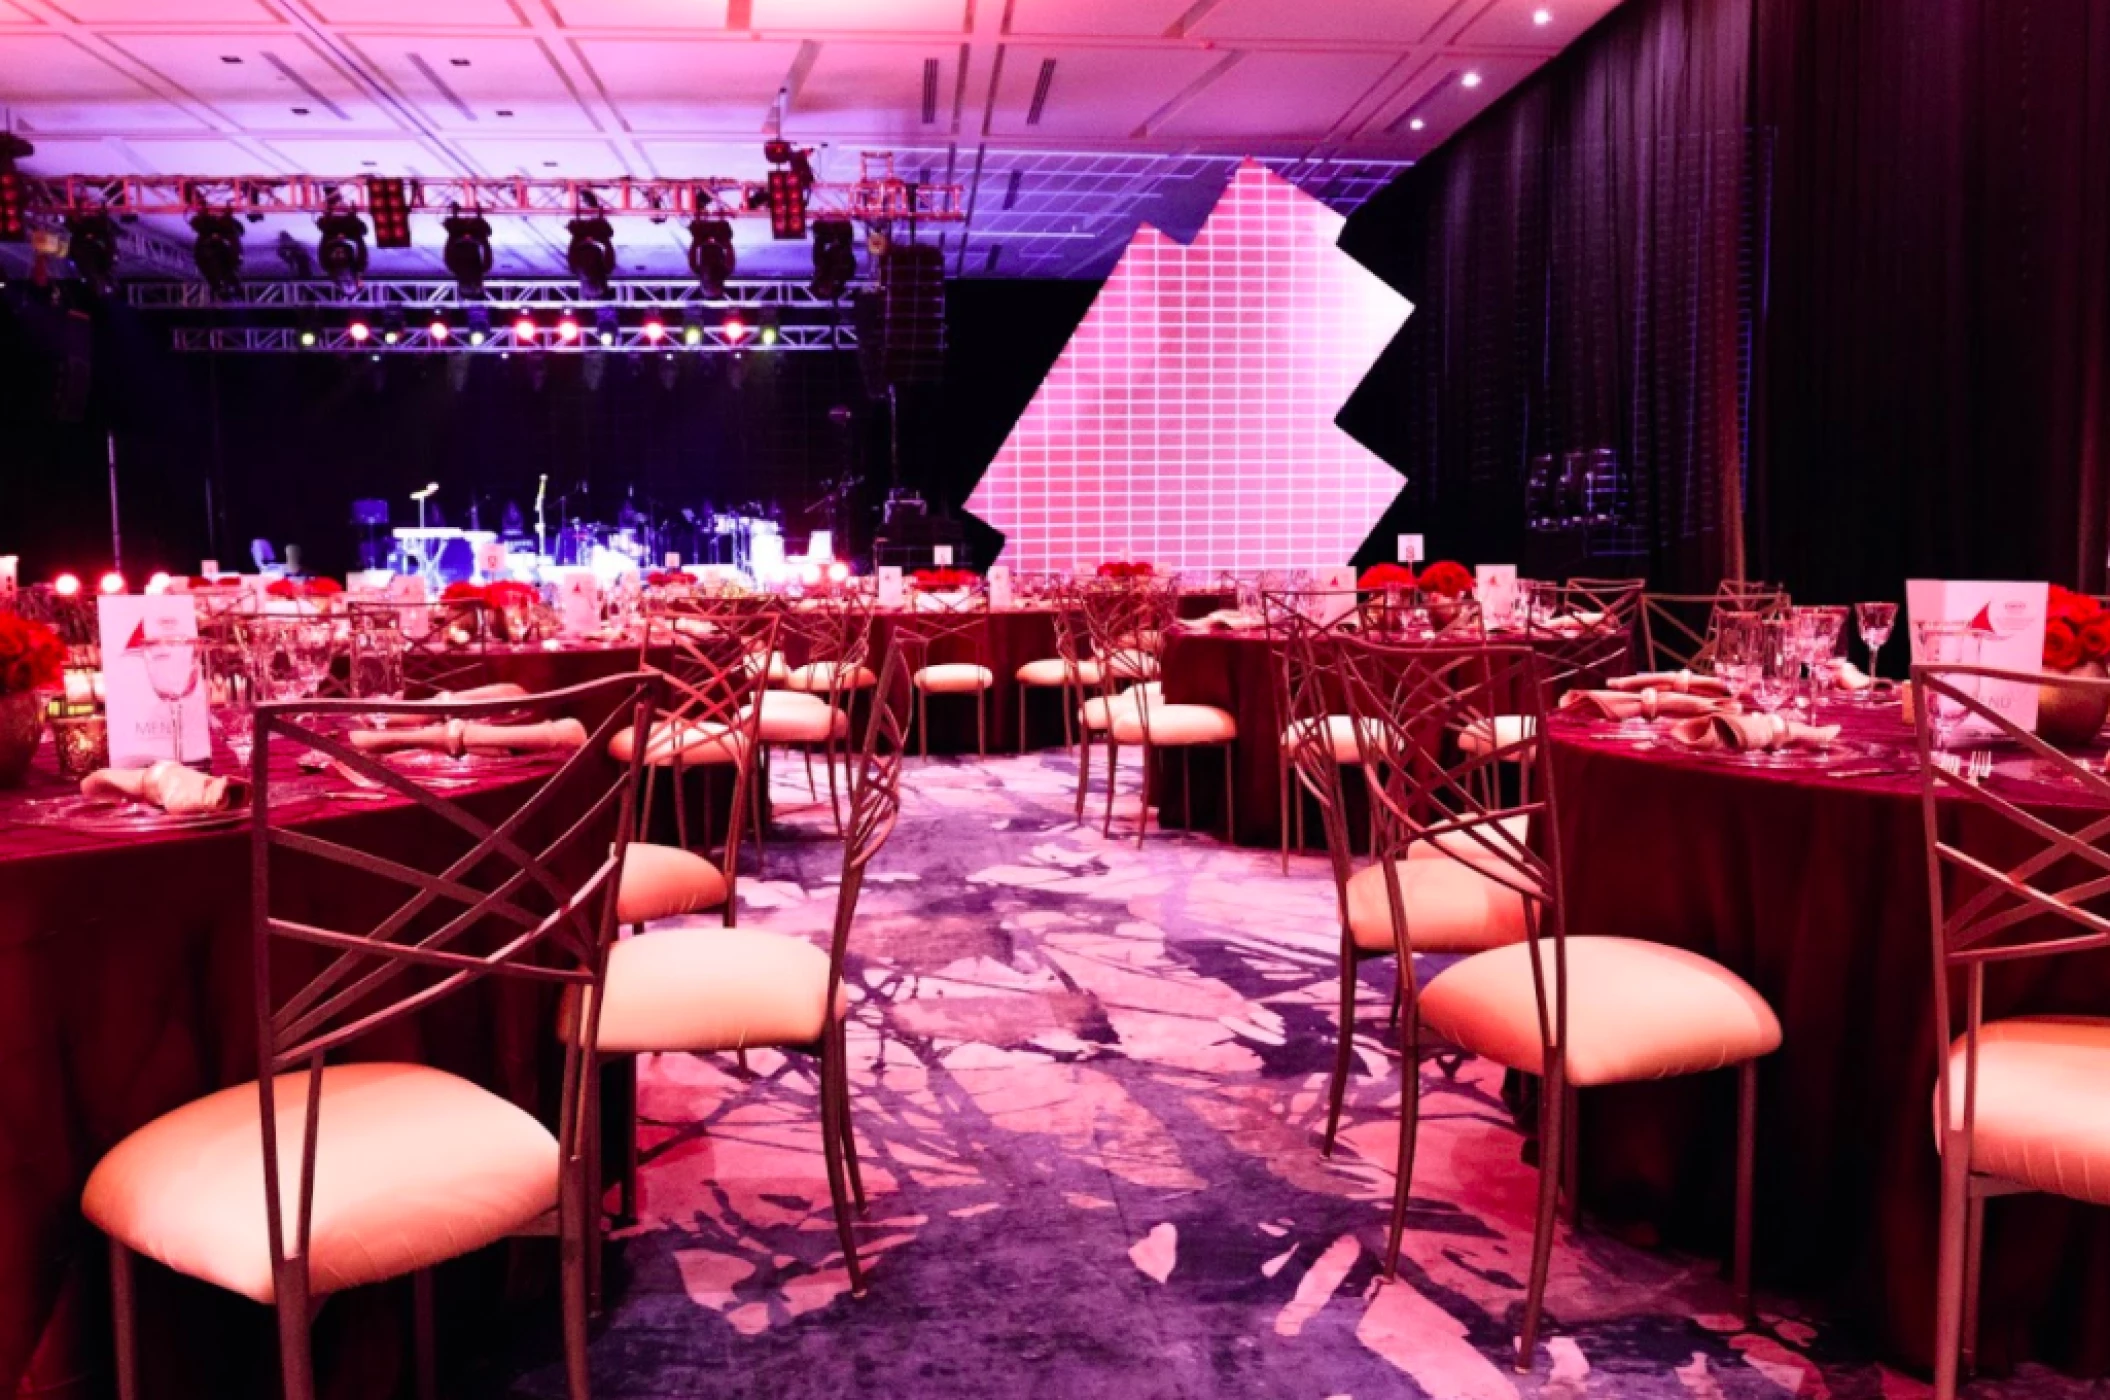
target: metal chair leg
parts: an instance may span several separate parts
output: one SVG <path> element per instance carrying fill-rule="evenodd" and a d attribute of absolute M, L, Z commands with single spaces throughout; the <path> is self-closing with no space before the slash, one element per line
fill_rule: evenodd
<path fill-rule="evenodd" d="M 851 1120 L 850 1091 L 847 1068 L 847 1044 L 846 1027 L 837 1021 L 834 1031 L 836 1039 L 836 1053 L 844 1068 L 837 1078 L 835 1111 L 839 1120 L 846 1170 L 854 1201 L 860 1216 L 866 1212 L 867 1204 L 853 1124 Z"/>
<path fill-rule="evenodd" d="M 560 1184 L 559 1218 L 563 1336 L 568 1400 L 591 1400 L 588 1323 L 589 1307 L 586 1255 L 591 1238 L 586 1225 L 589 1203 L 584 1199 L 583 1156 L 564 1163 Z"/>
<path fill-rule="evenodd" d="M 1979 1319 L 1986 1196 L 1973 1192 L 1967 1212 L 1963 1309 L 1959 1341 L 1961 1373 L 1966 1377 L 1975 1377 Z"/>
<path fill-rule="evenodd" d="M 1540 1181 L 1534 1232 L 1533 1253 L 1516 1362 L 1517 1372 L 1529 1374 L 1534 1367 L 1555 1226 L 1564 1125 L 1562 1111 L 1567 1099 L 1565 1079 L 1557 1054 L 1541 1087 Z"/>
<path fill-rule="evenodd" d="M 113 1313 L 116 1380 L 119 1400 L 138 1400 L 139 1390 L 136 1303 L 133 1254 L 127 1247 L 113 1237 L 108 1241 Z"/>
<path fill-rule="evenodd" d="M 439 1395 L 434 1314 L 433 1279 L 431 1269 L 417 1270 L 412 1276 L 413 1306 L 413 1346 L 416 1392 L 418 1400 L 438 1400 Z"/>
<path fill-rule="evenodd" d="M 1111 738 L 1110 729 L 1107 747 L 1107 796 L 1105 814 L 1102 830 L 1103 837 L 1110 839 L 1112 818 L 1118 781 L 1118 762 L 1119 744 Z"/>
<path fill-rule="evenodd" d="M 1354 955 L 1345 945 L 1341 953 L 1340 1004 L 1336 1053 L 1329 1089 L 1328 1115 L 1322 1145 L 1322 1156 L 1330 1158 L 1334 1148 L 1347 1079 L 1352 1066 L 1355 1007 L 1358 988 Z"/>
<path fill-rule="evenodd" d="M 917 695 L 917 725 L 919 744 L 919 757 L 927 759 L 929 755 L 928 744 L 927 692 L 919 689 Z"/>
<path fill-rule="evenodd" d="M 1384 1272 L 1386 1280 L 1396 1279 L 1409 1207 L 1418 1134 L 1419 1100 L 1418 1013 L 1409 1012 L 1402 1049 L 1401 1128 L 1395 1170 L 1395 1186 Z"/>
<path fill-rule="evenodd" d="M 275 1307 L 280 1343 L 283 1394 L 286 1400 L 315 1400 L 311 1347 L 309 1298 L 302 1266 L 297 1263 L 286 1270 L 278 1290 Z"/>
<path fill-rule="evenodd" d="M 1738 1313 L 1749 1326 L 1755 1324 L 1751 1274 L 1757 1085 L 1757 1061 L 1748 1061 L 1739 1067 L 1739 1097 L 1732 1277 Z"/>
<path fill-rule="evenodd" d="M 1224 748 L 1224 777 L 1225 841 L 1227 845 L 1237 845 L 1235 818 L 1235 779 L 1234 746 L 1227 744 Z"/>
<path fill-rule="evenodd" d="M 987 760 L 986 726 L 989 692 L 985 690 L 976 690 L 974 698 L 976 713 L 978 758 Z"/>
<path fill-rule="evenodd" d="M 1956 1400 L 1962 1343 L 1970 1185 L 1968 1138 L 1962 1132 L 1946 1131 L 1942 1145 L 1942 1191 L 1937 1279 L 1934 1400 Z"/>
<path fill-rule="evenodd" d="M 1281 873 L 1287 876 L 1290 856 L 1292 784 L 1290 757 L 1285 749 L 1278 758 L 1278 815 Z"/>
<path fill-rule="evenodd" d="M 1568 1101 L 1563 1105 L 1564 1129 L 1559 1167 L 1561 1178 L 1565 1219 L 1571 1230 L 1578 1228 L 1580 1221 L 1579 1164 L 1579 1092 L 1571 1085 L 1565 1091 Z"/>
<path fill-rule="evenodd" d="M 847 1197 L 844 1160 L 840 1138 L 843 1119 L 832 1110 L 833 1077 L 841 1072 L 840 1057 L 832 1051 L 832 1039 L 824 1037 L 821 1049 L 822 1086 L 819 1104 L 824 1153 L 832 1206 L 841 1248 L 853 1295 L 863 1294 L 865 1285 L 858 1257 Z"/>
<path fill-rule="evenodd" d="M 1153 781 L 1154 757 L 1151 745 L 1146 741 L 1141 747 L 1143 772 L 1137 840 L 1139 850 L 1143 846 L 1149 830 Z"/>
<path fill-rule="evenodd" d="M 1081 826 L 1084 820 L 1084 808 L 1088 790 L 1092 744 L 1090 734 L 1087 730 L 1082 742 L 1077 745 L 1079 765 L 1074 817 L 1076 823 Z"/>

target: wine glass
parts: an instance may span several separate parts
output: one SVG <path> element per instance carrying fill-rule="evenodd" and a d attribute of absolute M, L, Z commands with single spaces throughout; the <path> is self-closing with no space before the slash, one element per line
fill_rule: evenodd
<path fill-rule="evenodd" d="M 1967 622 L 1924 621 L 1915 623 L 1913 629 L 1916 659 L 1921 664 L 1952 666 L 1969 666 L 1978 664 L 1982 638 Z M 1936 750 L 1945 749 L 1965 717 L 1965 705 L 1953 696 L 1929 691 L 1915 697 L 1925 707 Z M 1976 678 L 1951 677 L 1948 684 L 1975 700 L 1979 694 Z"/>
<path fill-rule="evenodd" d="M 1714 674 L 1736 694 L 1748 694 L 1754 689 L 1763 672 L 1764 619 L 1755 613 L 1725 614 L 1719 621 L 1712 661 Z"/>
<path fill-rule="evenodd" d="M 203 679 L 208 693 L 209 717 L 230 753 L 242 767 L 247 768 L 253 750 L 255 706 L 269 699 L 269 688 L 262 682 L 253 649 L 241 639 L 224 640 L 205 650 Z"/>
<path fill-rule="evenodd" d="M 1895 602 L 1863 602 L 1856 606 L 1856 619 L 1860 638 L 1869 651 L 1869 675 L 1872 682 L 1877 677 L 1880 652 L 1894 629 L 1898 606 Z M 1872 700 L 1875 691 L 1872 685 L 1866 694 Z"/>
<path fill-rule="evenodd" d="M 179 764 L 185 763 L 183 703 L 198 689 L 202 642 L 195 638 L 158 638 L 147 642 L 142 652 L 148 681 L 156 696 L 170 707 L 172 758 Z"/>
<path fill-rule="evenodd" d="M 1790 611 L 1789 622 L 1795 649 L 1807 673 L 1807 691 L 1804 703 L 1814 713 L 1822 688 L 1827 680 L 1826 669 L 1836 653 L 1847 612 L 1843 606 L 1797 606 Z"/>
<path fill-rule="evenodd" d="M 1771 718 L 1793 698 L 1798 687 L 1803 661 L 1803 654 L 1789 623 L 1783 620 L 1761 620 L 1758 624 L 1759 635 L 1756 676 L 1750 687 L 1750 695 L 1755 707 Z"/>

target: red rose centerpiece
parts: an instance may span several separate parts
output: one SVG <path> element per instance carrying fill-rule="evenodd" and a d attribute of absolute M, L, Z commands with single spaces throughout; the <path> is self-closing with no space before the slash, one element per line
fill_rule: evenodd
<path fill-rule="evenodd" d="M 538 638 L 537 612 L 541 599 L 538 590 L 528 584 L 514 580 L 497 580 L 485 586 L 484 593 L 487 622 L 494 640 L 519 644 L 530 643 Z"/>
<path fill-rule="evenodd" d="M 2110 611 L 2095 599 L 2052 584 L 2049 596 L 2043 662 L 2046 672 L 2101 680 L 2110 661 Z M 2078 747 L 2092 743 L 2110 716 L 2110 695 L 2087 694 L 2064 687 L 2040 687 L 2037 728 L 2039 735 L 2055 745 Z"/>
<path fill-rule="evenodd" d="M 1099 578 L 1118 580 L 1147 579 L 1155 576 L 1155 566 L 1149 562 L 1139 561 L 1106 561 L 1097 566 L 1096 573 Z"/>
<path fill-rule="evenodd" d="M 0 613 L 0 788 L 20 785 L 41 739 L 43 704 L 39 691 L 57 688 L 62 682 L 67 650 L 49 627 L 10 613 Z"/>
<path fill-rule="evenodd" d="M 977 582 L 978 576 L 971 571 L 954 568 L 934 568 L 914 571 L 912 581 L 918 590 L 927 592 L 954 591 L 970 588 Z"/>
<path fill-rule="evenodd" d="M 471 582 L 463 581 L 448 584 L 441 593 L 439 613 L 444 640 L 448 646 L 467 646 L 481 634 L 487 601 L 486 588 Z"/>

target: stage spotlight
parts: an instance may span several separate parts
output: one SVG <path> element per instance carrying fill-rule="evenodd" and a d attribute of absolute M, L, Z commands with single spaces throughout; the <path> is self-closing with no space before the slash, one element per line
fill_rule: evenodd
<path fill-rule="evenodd" d="M 814 277 L 810 287 L 814 295 L 825 300 L 838 300 L 858 272 L 854 249 L 854 230 L 849 220 L 840 218 L 826 218 L 815 222 L 813 229 L 813 255 Z"/>
<path fill-rule="evenodd" d="M 772 169 L 767 176 L 767 192 L 773 238 L 780 240 L 796 240 L 805 237 L 807 226 L 806 198 L 795 175 L 787 169 Z"/>
<path fill-rule="evenodd" d="M 538 330 L 537 324 L 531 317 L 524 313 L 515 320 L 513 330 L 515 343 L 532 346 L 536 341 Z"/>
<path fill-rule="evenodd" d="M 396 307 L 387 307 L 382 312 L 382 340 L 384 344 L 391 346 L 397 345 L 403 338 L 404 317 L 402 310 Z"/>
<path fill-rule="evenodd" d="M 365 180 L 368 208 L 374 222 L 375 246 L 385 249 L 406 249 L 412 246 L 409 218 L 409 202 L 404 179 L 397 177 L 375 177 Z"/>
<path fill-rule="evenodd" d="M 456 205 L 443 225 L 446 235 L 443 256 L 444 265 L 456 282 L 461 296 L 468 299 L 481 299 L 484 294 L 484 283 L 494 265 L 490 223 L 474 210 L 464 215 Z"/>
<path fill-rule="evenodd" d="M 846 581 L 850 576 L 850 568 L 845 562 L 835 561 L 828 567 L 828 576 L 831 582 L 840 583 Z"/>
<path fill-rule="evenodd" d="M 171 584 L 171 577 L 166 571 L 157 571 L 150 576 L 145 586 L 145 593 L 149 595 L 157 595 L 164 594 L 168 591 Z"/>
<path fill-rule="evenodd" d="M 721 326 L 722 335 L 728 344 L 737 348 L 749 333 L 749 327 L 737 312 L 727 314 Z"/>
<path fill-rule="evenodd" d="M 347 326 L 347 336 L 356 345 L 364 345 L 371 336 L 371 327 L 363 320 L 355 319 Z"/>
<path fill-rule="evenodd" d="M 649 313 L 642 324 L 641 333 L 647 342 L 656 345 L 662 341 L 666 333 L 666 326 L 657 313 Z"/>
<path fill-rule="evenodd" d="M 437 344 L 445 344 L 451 336 L 451 328 L 445 320 L 440 318 L 436 318 L 428 325 L 428 336 L 431 341 Z"/>
<path fill-rule="evenodd" d="M 234 300 L 242 294 L 239 276 L 242 259 L 242 225 L 230 212 L 201 210 L 188 221 L 196 236 L 193 252 L 194 264 L 217 300 Z"/>
<path fill-rule="evenodd" d="M 471 345 L 480 346 L 489 338 L 490 316 L 488 307 L 478 305 L 468 308 L 466 315 L 469 331 L 468 339 Z"/>
<path fill-rule="evenodd" d="M 66 225 L 69 237 L 69 257 L 82 278 L 98 296 L 109 296 L 115 289 L 114 271 L 117 258 L 116 229 L 107 212 L 98 211 L 68 218 Z"/>
<path fill-rule="evenodd" d="M 369 253 L 365 240 L 368 230 L 365 220 L 343 206 L 338 195 L 333 191 L 328 198 L 328 209 L 315 220 L 321 235 L 315 255 L 323 273 L 345 291 L 359 286 L 368 265 Z"/>
<path fill-rule="evenodd" d="M 687 251 L 687 263 L 705 294 L 714 299 L 723 297 L 737 264 L 731 225 L 727 220 L 698 218 L 690 224 L 691 243 Z"/>
<path fill-rule="evenodd" d="M 617 341 L 620 329 L 619 313 L 614 306 L 601 306 L 596 313 L 596 338 L 603 347 L 613 346 Z"/>
<path fill-rule="evenodd" d="M 613 228 L 606 217 L 596 212 L 589 216 L 573 218 L 568 225 L 570 240 L 566 255 L 566 265 L 579 282 L 583 293 L 590 298 L 600 299 L 608 296 L 610 282 L 616 267 L 616 255 L 613 246 Z"/>
<path fill-rule="evenodd" d="M 27 194 L 25 177 L 9 165 L 0 165 L 0 242 L 22 242 L 27 240 Z"/>
<path fill-rule="evenodd" d="M 693 304 L 683 306 L 683 317 L 684 323 L 681 337 L 684 345 L 691 347 L 701 346 L 704 339 L 704 331 L 700 321 L 701 308 Z"/>
<path fill-rule="evenodd" d="M 758 343 L 764 347 L 773 347 L 779 342 L 780 334 L 777 312 L 773 309 L 765 309 L 761 314 L 758 332 Z"/>
<path fill-rule="evenodd" d="M 126 590 L 126 581 L 120 572 L 112 570 L 101 576 L 98 585 L 100 593 L 111 596 L 123 594 Z"/>
<path fill-rule="evenodd" d="M 560 340 L 568 344 L 578 340 L 580 333 L 580 325 L 575 316 L 567 310 L 558 322 L 557 333 Z"/>
<path fill-rule="evenodd" d="M 63 573 L 54 578 L 53 588 L 56 595 L 60 597 L 69 598 L 77 596 L 81 589 L 81 581 L 75 574 Z"/>
<path fill-rule="evenodd" d="M 317 331 L 312 328 L 304 327 L 299 333 L 299 343 L 303 349 L 312 349 L 317 345 L 319 337 Z"/>

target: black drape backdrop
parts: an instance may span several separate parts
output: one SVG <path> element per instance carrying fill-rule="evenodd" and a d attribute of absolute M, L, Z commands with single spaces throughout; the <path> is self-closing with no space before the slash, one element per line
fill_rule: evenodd
<path fill-rule="evenodd" d="M 1537 571 L 1627 569 L 1670 584 L 1704 585 L 1739 566 L 1745 346 L 1742 332 L 1754 298 L 1750 216 L 1765 164 L 1745 135 L 1750 0 L 1653 0 L 1628 4 L 1571 51 L 1352 216 L 1342 244 L 1417 302 L 1417 311 L 1342 417 L 1343 424 L 1409 475 L 1407 493 L 1373 538 L 1372 555 L 1399 530 L 1422 530 L 1434 555 L 1520 562 Z M 1608 447 L 1625 463 L 1630 493 L 1622 525 L 1578 533 L 1526 532 L 1525 481 L 1532 457 Z"/>
<path fill-rule="evenodd" d="M 2102 589 L 2110 434 L 2110 5 L 2092 0 L 1758 0 L 1754 116 L 1778 134 L 1770 309 L 1765 324 L 1751 538 L 1759 568 L 1816 597 L 1893 596 L 1905 576 L 2038 578 Z"/>

